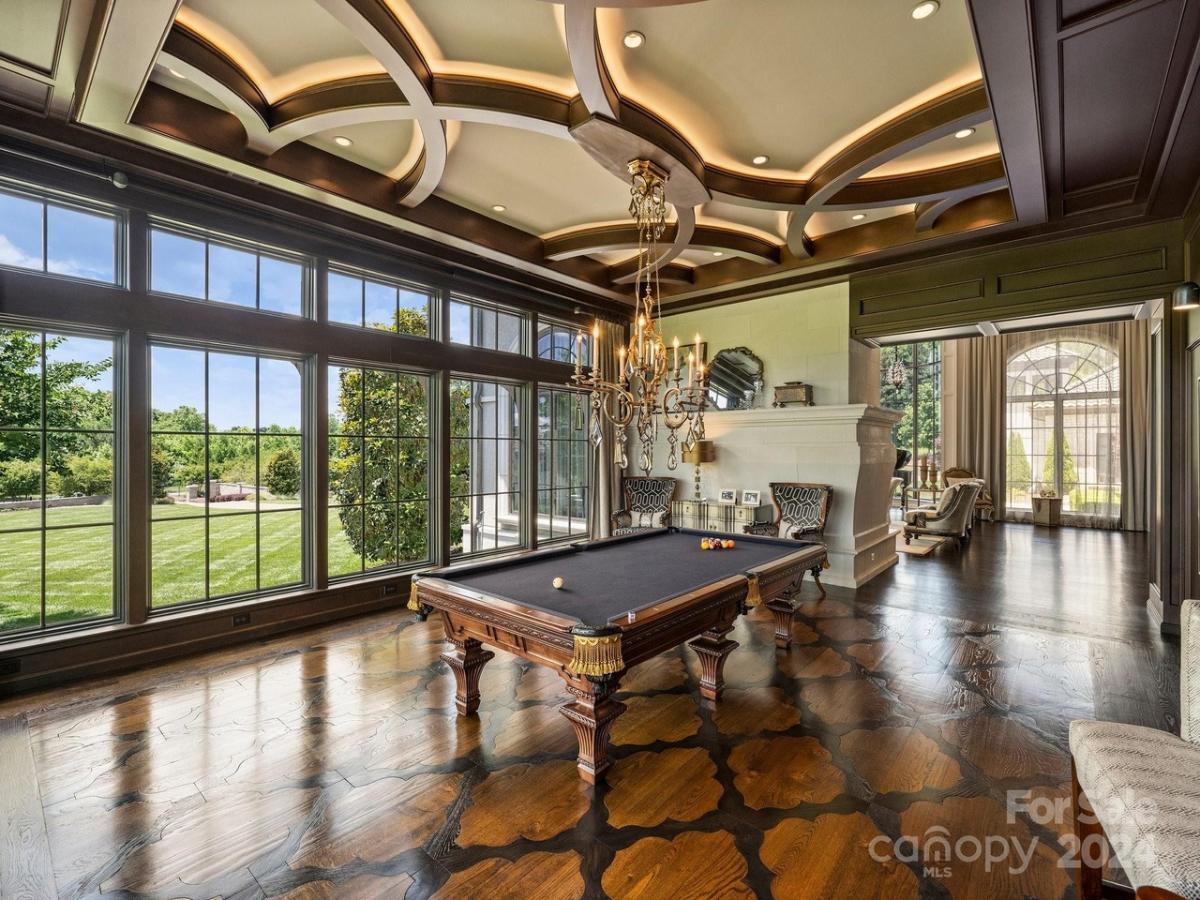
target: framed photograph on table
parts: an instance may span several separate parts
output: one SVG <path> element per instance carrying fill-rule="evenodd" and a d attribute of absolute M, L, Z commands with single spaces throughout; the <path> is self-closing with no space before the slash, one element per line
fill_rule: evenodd
<path fill-rule="evenodd" d="M 718 501 L 720 505 L 737 505 L 737 490 L 733 489 L 720 489 Z"/>
<path fill-rule="evenodd" d="M 761 492 L 758 490 L 743 490 L 741 494 L 740 506 L 751 507 L 757 508 L 761 503 Z"/>

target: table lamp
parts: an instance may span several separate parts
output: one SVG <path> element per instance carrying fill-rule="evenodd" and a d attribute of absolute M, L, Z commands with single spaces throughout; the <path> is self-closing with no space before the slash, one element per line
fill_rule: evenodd
<path fill-rule="evenodd" d="M 716 461 L 715 444 L 712 440 L 703 439 L 697 441 L 691 450 L 684 450 L 683 461 L 694 465 L 694 485 L 693 500 L 702 501 L 701 490 L 701 471 L 703 463 Z"/>

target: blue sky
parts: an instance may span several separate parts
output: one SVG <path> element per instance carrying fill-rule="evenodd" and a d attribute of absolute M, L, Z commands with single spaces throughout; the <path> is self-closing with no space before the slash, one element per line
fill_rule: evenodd
<path fill-rule="evenodd" d="M 236 427 L 255 428 L 255 357 L 235 354 L 208 352 L 208 416 L 211 430 L 228 430 Z M 204 351 L 162 346 L 152 348 L 151 377 L 153 409 L 164 411 L 186 405 L 202 411 L 205 407 L 204 384 Z M 292 361 L 259 357 L 258 363 L 259 413 L 263 428 L 274 425 L 286 428 L 300 429 L 302 409 L 300 364 Z"/>
<path fill-rule="evenodd" d="M 48 254 L 42 244 L 43 205 L 39 202 L 0 192 L 0 264 L 42 271 L 44 260 L 47 270 L 53 273 L 106 282 L 114 282 L 115 225 L 113 218 L 55 206 L 47 207 Z"/>

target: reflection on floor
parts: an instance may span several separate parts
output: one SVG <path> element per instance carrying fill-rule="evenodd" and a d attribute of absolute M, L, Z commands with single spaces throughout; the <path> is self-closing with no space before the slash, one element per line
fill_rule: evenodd
<path fill-rule="evenodd" d="M 1131 615 L 1122 568 L 1140 553 L 1140 539 L 1117 535 L 1067 536 L 1057 551 L 1027 528 L 984 528 L 966 552 L 904 559 L 878 588 L 809 600 L 795 622 L 796 646 L 775 657 L 769 616 L 758 612 L 739 622 L 724 699 L 713 709 L 699 701 L 697 662 L 689 650 L 670 652 L 633 670 L 623 683 L 628 710 L 616 725 L 609 783 L 593 792 L 575 775 L 573 731 L 556 709 L 563 695 L 557 677 L 499 652 L 482 676 L 483 705 L 478 719 L 457 718 L 438 625 L 398 611 L 77 688 L 0 703 L 0 737 L 27 743 L 36 771 L 56 889 L 64 897 L 127 892 L 152 896 L 423 897 L 752 897 L 1068 897 L 1072 890 L 1059 839 L 1068 830 L 1066 730 L 1070 718 L 1094 716 L 1175 728 L 1178 652 L 1156 638 L 1130 638 L 1131 625 L 1104 635 L 1083 633 L 1089 596 L 1103 619 Z M 934 852 L 941 826 L 953 841 L 972 836 L 1011 848 L 992 864 L 961 842 L 951 861 L 920 858 L 903 836 Z M 1052 631 L 1013 624 L 1073 617 L 1073 627 Z M 1048 576 L 1039 554 L 1059 554 L 1069 571 Z"/>

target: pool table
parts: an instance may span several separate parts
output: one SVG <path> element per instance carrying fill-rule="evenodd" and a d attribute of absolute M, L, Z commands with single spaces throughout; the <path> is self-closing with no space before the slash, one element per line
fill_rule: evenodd
<path fill-rule="evenodd" d="M 453 650 L 442 655 L 456 677 L 456 706 L 460 715 L 472 715 L 480 706 L 479 679 L 483 666 L 495 655 L 485 644 L 552 668 L 563 678 L 570 700 L 560 709 L 573 726 L 579 743 L 578 766 L 582 779 L 594 784 L 608 767 L 607 734 L 626 706 L 612 698 L 626 669 L 687 641 L 702 663 L 701 694 L 714 702 L 722 692 L 724 659 L 739 645 L 726 637 L 738 615 L 762 603 L 774 613 L 776 646 L 787 647 L 791 641 L 794 595 L 807 571 L 817 574 L 827 558 L 825 544 L 671 528 L 541 550 L 499 560 L 467 563 L 415 575 L 409 605 L 423 617 L 439 611 Z M 733 538 L 737 546 L 727 550 L 701 550 L 701 538 Z M 555 578 L 563 579 L 562 588 L 554 588 Z"/>

